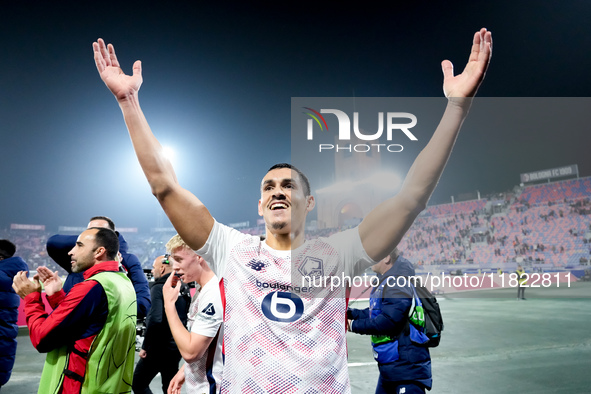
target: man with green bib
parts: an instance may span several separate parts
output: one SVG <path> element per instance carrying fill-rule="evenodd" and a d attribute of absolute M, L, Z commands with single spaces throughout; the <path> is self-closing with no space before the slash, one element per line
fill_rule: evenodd
<path fill-rule="evenodd" d="M 116 260 L 119 244 L 116 233 L 107 228 L 89 228 L 79 236 L 73 249 L 69 252 L 73 272 L 83 272 L 85 280 L 75 285 L 66 296 L 61 288 L 62 284 L 57 272 L 51 272 L 47 267 L 40 267 L 31 282 L 23 270 L 14 277 L 13 288 L 25 301 L 25 313 L 32 343 L 38 351 L 48 353 L 41 378 L 38 393 L 130 393 L 134 366 L 136 316 L 137 308 L 134 288 Z M 48 303 L 54 310 L 47 314 L 41 297 L 41 282 L 43 283 Z"/>

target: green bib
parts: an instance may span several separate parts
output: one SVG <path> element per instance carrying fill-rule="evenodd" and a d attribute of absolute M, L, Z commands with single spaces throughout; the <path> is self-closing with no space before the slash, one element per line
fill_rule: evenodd
<path fill-rule="evenodd" d="M 137 312 L 136 294 L 131 282 L 124 273 L 117 272 L 101 272 L 86 280 L 95 280 L 100 283 L 106 293 L 108 305 L 108 314 L 104 327 L 95 338 L 90 348 L 81 394 L 116 393 L 130 393 L 133 376 Z M 69 357 L 73 347 L 65 346 L 48 352 L 41 379 L 38 394 L 58 393 L 62 385 Z"/>

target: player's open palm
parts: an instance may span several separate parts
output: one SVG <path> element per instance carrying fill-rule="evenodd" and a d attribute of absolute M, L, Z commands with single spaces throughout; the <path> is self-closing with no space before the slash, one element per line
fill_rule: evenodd
<path fill-rule="evenodd" d="M 453 73 L 453 64 L 448 60 L 442 61 L 442 68 L 444 76 L 444 81 L 443 88 L 445 96 L 449 98 L 456 97 L 474 97 L 477 91 L 484 78 L 492 53 L 492 33 L 483 28 L 475 33 L 470 56 L 467 64 L 462 73 L 456 76 Z"/>
<path fill-rule="evenodd" d="M 137 94 L 142 83 L 141 64 L 139 60 L 133 64 L 133 75 L 126 75 L 122 70 L 117 59 L 113 45 L 111 44 L 106 45 L 103 39 L 99 38 L 93 45 L 94 57 L 96 66 L 101 78 L 110 90 L 115 96 L 118 101 L 126 99 Z"/>

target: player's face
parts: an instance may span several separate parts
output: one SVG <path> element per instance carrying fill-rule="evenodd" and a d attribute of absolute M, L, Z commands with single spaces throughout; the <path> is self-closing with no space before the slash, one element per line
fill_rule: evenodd
<path fill-rule="evenodd" d="M 75 273 L 82 272 L 93 266 L 95 263 L 95 257 L 97 250 L 95 243 L 95 235 L 97 230 L 85 230 L 80 236 L 79 236 L 73 249 L 69 253 L 71 260 L 71 270 Z"/>
<path fill-rule="evenodd" d="M 187 283 L 199 280 L 202 271 L 201 264 L 203 259 L 193 251 L 183 247 L 178 247 L 172 251 L 171 256 L 173 260 L 173 269 L 178 275 L 183 282 Z"/>
<path fill-rule="evenodd" d="M 305 196 L 303 184 L 298 173 L 288 168 L 278 168 L 267 173 L 262 182 L 261 189 L 261 196 L 258 209 L 259 215 L 263 217 L 268 228 L 281 233 L 286 233 L 291 231 L 292 221 L 297 221 L 299 225 L 304 222 L 307 214 L 313 207 L 313 198 L 310 196 Z"/>

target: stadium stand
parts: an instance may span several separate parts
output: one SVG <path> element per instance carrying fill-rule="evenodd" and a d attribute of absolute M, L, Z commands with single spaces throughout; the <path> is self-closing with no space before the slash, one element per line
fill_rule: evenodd
<path fill-rule="evenodd" d="M 476 270 L 513 270 L 518 262 L 532 269 L 549 270 L 568 269 L 583 273 L 591 264 L 591 177 L 517 188 L 514 192 L 490 196 L 477 200 L 430 206 L 420 215 L 399 246 L 405 256 L 419 267 L 436 266 L 444 270 L 451 270 L 458 266 L 470 267 Z M 18 254 L 26 260 L 32 270 L 41 265 L 46 265 L 54 270 L 63 271 L 46 255 L 45 244 L 50 232 L 14 230 L 0 230 L 0 238 L 11 239 L 17 246 Z M 161 254 L 165 244 L 175 233 L 166 231 L 131 234 L 124 234 L 130 249 L 138 256 L 143 267 L 149 269 L 154 258 Z M 306 233 L 307 238 L 327 236 L 343 229 L 322 229 Z M 261 226 L 242 230 L 250 234 L 262 234 L 264 230 Z"/>

